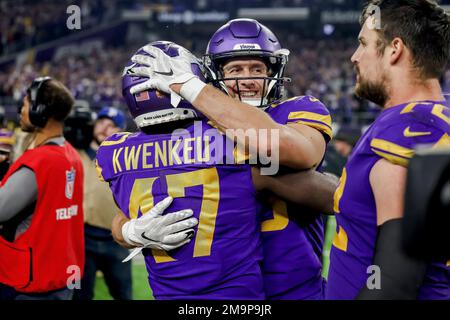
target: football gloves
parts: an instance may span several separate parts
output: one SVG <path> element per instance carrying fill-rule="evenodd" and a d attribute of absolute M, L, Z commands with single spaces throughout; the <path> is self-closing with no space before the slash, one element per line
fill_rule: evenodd
<path fill-rule="evenodd" d="M 155 89 L 167 93 L 171 95 L 171 104 L 176 108 L 182 97 L 192 103 L 206 84 L 199 79 L 193 72 L 191 68 L 191 64 L 200 64 L 199 60 L 190 52 L 186 48 L 180 47 L 178 56 L 170 57 L 160 49 L 151 45 L 143 46 L 143 50 L 150 55 L 135 54 L 131 59 L 134 62 L 144 66 L 134 67 L 131 69 L 135 75 L 150 78 L 146 81 L 131 87 L 130 92 L 134 94 L 150 89 Z M 184 84 L 179 95 L 169 88 L 173 84 Z"/>
<path fill-rule="evenodd" d="M 164 211 L 173 201 L 173 197 L 167 197 L 162 201 L 155 205 L 150 211 L 138 218 L 126 222 L 122 227 L 122 234 L 125 241 L 129 244 L 134 246 L 138 246 L 123 262 L 129 261 L 133 257 L 139 253 L 144 248 L 156 249 L 168 251 L 172 250 L 190 242 L 195 230 L 191 229 L 198 224 L 198 220 L 193 216 L 193 211 L 189 209 L 182 210 L 175 212 L 162 215 Z"/>

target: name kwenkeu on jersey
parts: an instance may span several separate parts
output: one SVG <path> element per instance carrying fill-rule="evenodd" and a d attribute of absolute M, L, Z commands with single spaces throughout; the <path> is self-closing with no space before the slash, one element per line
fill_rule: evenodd
<path fill-rule="evenodd" d="M 130 171 L 198 164 L 217 165 L 232 165 L 244 163 L 270 165 L 262 169 L 266 170 L 265 174 L 274 174 L 278 169 L 278 159 L 277 146 L 278 132 L 271 134 L 271 155 L 259 154 L 255 156 L 249 156 L 248 152 L 244 152 L 244 147 L 235 142 L 247 140 L 267 144 L 267 130 L 262 129 L 266 132 L 258 132 L 254 130 L 226 130 L 226 136 L 214 128 L 202 130 L 202 125 L 196 123 L 193 134 L 183 129 L 177 130 L 166 139 L 158 139 L 141 143 L 120 144 L 112 151 L 112 167 L 115 174 L 125 171 Z M 250 145 L 248 150 L 259 150 Z"/>

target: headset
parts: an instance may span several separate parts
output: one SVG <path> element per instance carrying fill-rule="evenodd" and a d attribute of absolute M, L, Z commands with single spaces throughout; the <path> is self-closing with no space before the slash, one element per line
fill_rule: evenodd
<path fill-rule="evenodd" d="M 30 102 L 29 115 L 29 119 L 32 125 L 42 128 L 46 125 L 49 117 L 49 107 L 45 104 L 39 100 L 40 89 L 44 83 L 53 79 L 47 76 L 45 77 L 41 77 L 35 78 L 30 86 L 27 90 L 27 94 L 29 98 Z"/>

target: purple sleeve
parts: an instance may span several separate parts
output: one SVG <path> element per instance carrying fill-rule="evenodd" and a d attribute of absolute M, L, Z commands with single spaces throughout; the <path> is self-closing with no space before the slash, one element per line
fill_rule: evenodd
<path fill-rule="evenodd" d="M 319 130 L 324 136 L 328 143 L 332 138 L 332 126 L 331 128 L 332 120 L 329 111 L 321 101 L 311 96 L 303 96 L 301 97 L 297 97 L 284 101 L 279 104 L 271 106 L 269 113 L 273 116 L 274 120 L 280 123 L 299 123 Z"/>
<path fill-rule="evenodd" d="M 370 144 L 371 150 L 381 157 L 396 165 L 408 166 L 409 160 L 414 156 L 416 150 L 422 148 L 432 148 L 446 145 L 450 145 L 450 139 L 447 134 L 440 129 L 425 123 L 409 121 L 395 124 L 382 131 L 374 132 Z"/>

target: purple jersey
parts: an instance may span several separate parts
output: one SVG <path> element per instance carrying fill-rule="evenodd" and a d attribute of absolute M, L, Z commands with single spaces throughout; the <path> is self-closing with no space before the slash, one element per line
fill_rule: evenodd
<path fill-rule="evenodd" d="M 367 268 L 372 264 L 377 234 L 376 211 L 375 199 L 369 181 L 369 175 L 374 164 L 381 159 L 385 159 L 394 164 L 406 167 L 410 158 L 414 155 L 415 148 L 421 146 L 433 148 L 450 145 L 450 110 L 440 102 L 429 101 L 403 104 L 384 110 L 360 139 L 348 161 L 343 171 L 339 186 L 335 194 L 334 202 L 337 224 L 337 233 L 333 243 L 330 258 L 330 266 L 326 297 L 330 299 L 354 299 L 366 282 L 368 277 Z M 450 299 L 450 268 L 445 261 L 430 263 L 418 299 Z"/>
<path fill-rule="evenodd" d="M 233 157 L 233 148 L 229 148 L 225 137 L 206 123 L 199 121 L 182 132 L 170 134 L 147 135 L 141 132 L 135 133 L 121 133 L 113 135 L 103 142 L 97 153 L 97 162 L 99 174 L 109 184 L 119 208 L 130 218 L 139 217 L 168 195 L 175 199 L 166 212 L 172 212 L 188 208 L 193 209 L 194 215 L 199 221 L 193 241 L 184 246 L 166 253 L 158 250 L 143 250 L 151 288 L 156 299 L 264 299 L 263 281 L 260 266 L 262 255 L 258 217 L 256 210 L 256 192 L 253 185 L 250 166 L 246 164 L 236 165 L 228 159 Z"/>
<path fill-rule="evenodd" d="M 310 213 L 304 208 L 277 199 L 271 207 L 264 204 L 261 209 L 262 219 L 262 234 L 264 255 L 263 264 L 263 272 L 266 295 L 268 299 L 322 299 L 324 292 L 324 280 L 321 275 L 322 269 L 322 252 L 324 232 L 322 217 Z M 294 98 L 272 105 L 266 110 L 273 120 L 281 124 L 298 123 L 312 127 L 320 131 L 324 136 L 327 143 L 331 138 L 332 134 L 331 127 L 331 118 L 328 110 L 319 100 L 310 96 L 303 96 Z"/>

